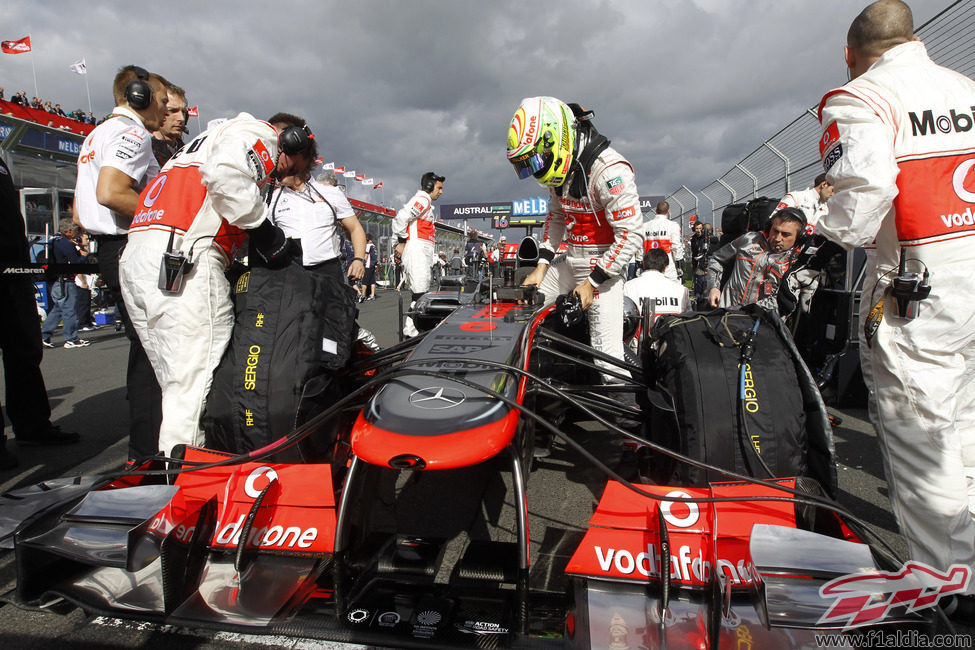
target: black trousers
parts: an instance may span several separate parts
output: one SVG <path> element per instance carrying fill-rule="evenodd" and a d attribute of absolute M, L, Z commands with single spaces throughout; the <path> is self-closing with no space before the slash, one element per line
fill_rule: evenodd
<path fill-rule="evenodd" d="M 78 320 L 78 329 L 91 325 L 93 321 L 91 309 L 91 288 L 86 288 L 78 287 L 77 293 L 76 312 Z"/>
<path fill-rule="evenodd" d="M 340 260 L 337 258 L 316 264 L 303 267 L 308 270 L 325 275 L 330 275 L 336 279 L 339 283 L 343 283 L 345 279 L 342 266 Z"/>
<path fill-rule="evenodd" d="M 28 278 L 6 276 L 0 278 L 0 302 L 4 307 L 4 317 L 0 319 L 0 346 L 2 350 L 5 384 L 6 415 L 12 426 L 15 436 L 30 436 L 48 427 L 51 411 L 40 366 L 43 353 L 41 344 L 40 325 L 32 281 Z M 4 411 L 0 406 L 0 443 L 4 438 L 2 431 Z"/>
<path fill-rule="evenodd" d="M 118 307 L 130 344 L 126 380 L 126 392 L 129 405 L 129 459 L 136 459 L 157 454 L 159 450 L 158 444 L 159 430 L 162 418 L 161 390 L 150 362 L 131 322 L 123 301 L 119 279 L 118 263 L 126 242 L 126 236 L 95 236 L 98 243 L 98 257 L 99 269 L 108 294 Z"/>

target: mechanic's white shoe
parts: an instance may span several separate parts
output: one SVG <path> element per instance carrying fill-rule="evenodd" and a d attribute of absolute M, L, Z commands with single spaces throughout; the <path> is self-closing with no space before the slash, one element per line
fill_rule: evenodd
<path fill-rule="evenodd" d="M 411 317 L 407 316 L 404 323 L 403 332 L 404 336 L 411 338 L 420 334 L 416 327 Z"/>

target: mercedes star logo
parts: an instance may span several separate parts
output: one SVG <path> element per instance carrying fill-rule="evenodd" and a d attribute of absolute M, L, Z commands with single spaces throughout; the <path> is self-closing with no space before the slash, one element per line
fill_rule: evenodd
<path fill-rule="evenodd" d="M 410 403 L 415 406 L 420 408 L 438 410 L 450 408 L 461 404 L 466 400 L 466 395 L 458 389 L 439 387 L 428 387 L 416 391 L 411 394 L 409 398 Z"/>

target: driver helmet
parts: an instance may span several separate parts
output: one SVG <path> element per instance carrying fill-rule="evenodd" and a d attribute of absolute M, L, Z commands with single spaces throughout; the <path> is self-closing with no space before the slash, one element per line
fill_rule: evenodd
<path fill-rule="evenodd" d="M 572 110 L 564 102 L 552 97 L 543 96 L 523 99 L 509 126 L 507 144 L 507 157 L 521 180 L 533 175 L 540 184 L 555 187 L 561 186 L 565 181 L 573 159 L 575 143 L 575 117 Z"/>

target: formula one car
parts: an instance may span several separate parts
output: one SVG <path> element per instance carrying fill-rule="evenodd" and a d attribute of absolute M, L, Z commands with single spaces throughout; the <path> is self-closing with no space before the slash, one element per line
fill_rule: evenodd
<path fill-rule="evenodd" d="M 909 565 L 904 571 L 890 553 L 869 543 L 869 531 L 818 487 L 831 479 L 813 469 L 801 476 L 754 477 L 719 468 L 652 440 L 655 418 L 683 418 L 666 388 L 647 376 L 653 365 L 614 361 L 568 335 L 560 312 L 543 306 L 530 288 L 500 287 L 485 299 L 458 306 L 426 334 L 373 355 L 360 356 L 332 379 L 333 404 L 284 439 L 246 454 L 187 447 L 178 459 L 152 460 L 119 476 L 62 479 L 0 497 L 0 541 L 15 551 L 19 583 L 7 599 L 25 607 L 65 602 L 86 612 L 151 622 L 401 647 L 622 648 L 818 648 L 840 643 L 823 635 L 861 625 L 929 626 L 932 598 L 959 588 L 956 574 L 934 575 Z M 634 460 L 644 448 L 707 472 L 706 480 L 673 473 L 671 483 L 651 484 Z M 810 439 L 830 435 L 821 400 L 804 399 Z M 642 359 L 657 355 L 644 327 Z"/>

